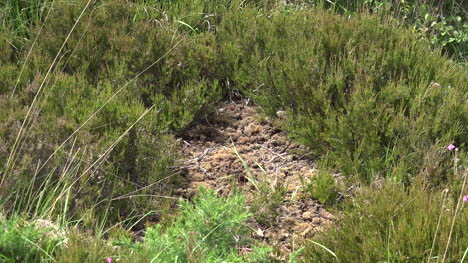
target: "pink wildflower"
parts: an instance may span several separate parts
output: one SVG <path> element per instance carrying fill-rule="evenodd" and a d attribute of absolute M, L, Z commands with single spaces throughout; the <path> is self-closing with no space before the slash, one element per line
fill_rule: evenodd
<path fill-rule="evenodd" d="M 441 88 L 441 84 L 435 82 L 434 81 L 433 86 L 437 88 Z"/>
<path fill-rule="evenodd" d="M 107 258 L 107 263 L 112 263 L 112 258 L 110 257 Z"/>
<path fill-rule="evenodd" d="M 465 195 L 463 198 L 464 203 L 465 202 L 468 202 L 468 195 Z"/>
<path fill-rule="evenodd" d="M 452 144 L 451 144 L 446 148 L 450 151 L 451 151 L 455 149 L 456 147 Z"/>

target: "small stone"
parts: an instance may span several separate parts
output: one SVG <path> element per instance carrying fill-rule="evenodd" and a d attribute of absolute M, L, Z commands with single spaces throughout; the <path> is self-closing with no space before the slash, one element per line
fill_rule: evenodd
<path fill-rule="evenodd" d="M 256 231 L 257 236 L 262 237 L 264 237 L 264 233 L 263 232 L 259 227 Z"/>
<path fill-rule="evenodd" d="M 203 164 L 203 168 L 208 171 L 210 171 L 212 168 L 212 163 L 207 162 Z"/>
<path fill-rule="evenodd" d="M 312 220 L 312 224 L 317 224 L 315 225 L 321 224 L 322 220 L 320 217 L 314 217 Z"/>
<path fill-rule="evenodd" d="M 311 211 L 307 211 L 302 214 L 302 218 L 306 220 L 309 220 L 313 218 L 313 213 Z"/>
<path fill-rule="evenodd" d="M 243 136 L 238 139 L 238 143 L 243 144 L 245 144 L 249 142 L 249 138 L 244 136 Z"/>
<path fill-rule="evenodd" d="M 276 112 L 276 116 L 281 119 L 285 119 L 286 117 L 286 111 L 285 111 L 280 110 Z"/>
<path fill-rule="evenodd" d="M 222 143 L 226 140 L 225 139 L 223 136 L 217 136 L 214 138 L 214 142 L 217 143 Z"/>
<path fill-rule="evenodd" d="M 311 224 L 305 223 L 300 223 L 297 228 L 297 231 L 301 233 L 299 234 L 303 237 L 304 237 L 309 233 L 311 232 L 312 228 L 310 225 Z"/>
<path fill-rule="evenodd" d="M 287 207 L 283 205 L 278 208 L 278 209 L 280 213 L 288 213 L 289 211 Z"/>
<path fill-rule="evenodd" d="M 196 173 L 192 175 L 192 179 L 195 181 L 203 181 L 205 177 L 206 176 L 202 173 Z"/>
<path fill-rule="evenodd" d="M 245 129 L 245 133 L 247 136 L 251 136 L 255 134 L 260 132 L 262 128 L 261 127 L 261 126 L 256 125 L 252 123 L 248 125 Z"/>

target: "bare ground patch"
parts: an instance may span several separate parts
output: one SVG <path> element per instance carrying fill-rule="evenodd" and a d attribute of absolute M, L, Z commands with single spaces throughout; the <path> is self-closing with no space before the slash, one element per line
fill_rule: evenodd
<path fill-rule="evenodd" d="M 186 132 L 182 137 L 183 142 L 181 151 L 184 159 L 182 166 L 183 174 L 183 186 L 176 193 L 189 199 L 196 193 L 199 186 L 215 189 L 220 195 L 230 195 L 235 190 L 242 191 L 247 197 L 247 205 L 250 206 L 255 200 L 258 190 L 251 181 L 266 183 L 272 186 L 279 185 L 285 190 L 284 199 L 275 207 L 274 216 L 268 223 L 253 220 L 248 224 L 255 232 L 255 238 L 273 247 L 279 258 L 284 258 L 301 245 L 305 238 L 311 237 L 314 233 L 330 226 L 334 218 L 321 204 L 307 197 L 304 192 L 300 176 L 307 178 L 315 175 L 316 171 L 315 163 L 311 160 L 294 153 L 307 151 L 307 149 L 290 141 L 285 133 L 275 128 L 269 120 L 258 116 L 256 107 L 245 100 L 235 102 L 225 103 L 219 106 L 217 111 L 204 121 L 197 124 Z M 234 151 L 235 148 L 250 169 L 250 174 Z M 254 213 L 263 208 L 257 204 Z"/>

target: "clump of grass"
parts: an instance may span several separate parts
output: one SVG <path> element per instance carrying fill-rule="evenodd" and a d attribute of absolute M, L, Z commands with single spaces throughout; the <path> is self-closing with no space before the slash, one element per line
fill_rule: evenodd
<path fill-rule="evenodd" d="M 332 205 L 337 203 L 340 196 L 340 188 L 338 185 L 338 183 L 331 173 L 323 171 L 319 171 L 317 175 L 311 178 L 305 178 L 301 177 L 302 183 L 303 184 L 307 194 L 312 198 L 317 200 L 321 203 L 327 205 Z"/>
<path fill-rule="evenodd" d="M 53 1 L 49 0 L 35 0 L 31 1 L 19 0 L 7 0 L 0 3 L 0 24 L 1 24 L 8 28 L 13 32 L 24 37 L 30 37 L 30 30 L 32 26 L 36 25 L 42 21 L 51 5 Z"/>
<path fill-rule="evenodd" d="M 337 259 L 348 262 L 401 262 L 405 261 L 418 262 L 438 262 L 445 258 L 446 262 L 454 262 L 462 258 L 468 239 L 466 224 L 468 213 L 467 209 L 460 209 L 456 215 L 457 199 L 451 198 L 447 191 L 459 194 L 459 189 L 436 190 L 429 188 L 422 178 L 418 177 L 408 189 L 404 189 L 400 184 L 396 184 L 390 180 L 383 180 L 372 185 L 361 187 L 354 198 L 345 201 L 343 215 L 339 221 L 337 227 L 321 234 L 308 244 L 304 252 L 305 262 L 333 262 Z M 455 223 L 452 230 L 452 221 Z M 452 238 L 448 240 L 451 232 Z M 447 246 L 448 252 L 444 253 Z"/>
<path fill-rule="evenodd" d="M 253 193 L 253 197 L 250 203 L 250 209 L 256 221 L 261 225 L 266 226 L 273 226 L 279 214 L 278 209 L 285 200 L 288 186 L 277 181 L 277 178 L 271 178 L 259 163 L 255 163 L 262 172 L 262 178 L 258 178 L 255 176 L 247 163 L 234 147 L 233 150 L 243 165 L 247 173 L 246 177 L 249 182 L 254 186 L 255 190 Z"/>
<path fill-rule="evenodd" d="M 120 246 L 113 246 L 111 237 L 107 240 L 101 236 L 87 232 L 83 232 L 77 229 L 72 229 L 67 236 L 67 245 L 57 252 L 57 254 L 55 258 L 57 262 L 65 262 L 69 263 L 80 262 L 106 262 L 106 258 L 109 257 L 116 259 L 120 253 L 125 254 L 130 254 L 131 250 L 119 243 Z M 131 244 L 131 242 L 127 242 L 126 244 Z"/>
<path fill-rule="evenodd" d="M 259 189 L 254 193 L 254 197 L 251 203 L 251 211 L 253 212 L 255 220 L 261 225 L 266 226 L 273 226 L 276 222 L 276 220 L 279 214 L 278 209 L 286 200 L 285 200 L 287 192 L 287 186 L 273 179 L 266 179 L 266 176 L 261 183 L 260 181 Z"/>

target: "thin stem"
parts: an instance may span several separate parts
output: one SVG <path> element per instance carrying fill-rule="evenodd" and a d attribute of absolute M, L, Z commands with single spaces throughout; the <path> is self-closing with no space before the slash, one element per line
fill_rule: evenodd
<path fill-rule="evenodd" d="M 468 169 L 465 169 L 464 174 L 463 184 L 460 192 L 460 196 L 459 196 L 455 212 L 452 222 L 450 231 L 446 246 L 444 254 L 442 261 L 442 263 L 445 262 L 446 257 L 450 243 L 453 231 L 454 226 L 459 209 L 460 209 L 463 197 L 464 190 L 466 183 L 468 175 Z"/>

